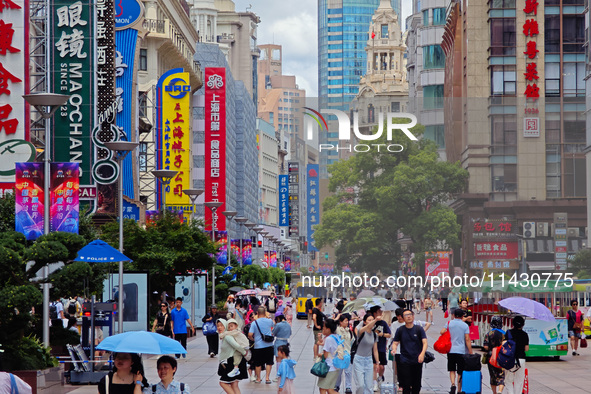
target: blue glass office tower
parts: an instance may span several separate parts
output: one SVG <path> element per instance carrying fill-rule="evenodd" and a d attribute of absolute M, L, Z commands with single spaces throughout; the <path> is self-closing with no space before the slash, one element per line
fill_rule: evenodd
<path fill-rule="evenodd" d="M 348 112 L 349 104 L 358 92 L 360 77 L 365 73 L 366 65 L 366 56 L 365 47 L 369 38 L 368 32 L 372 16 L 379 5 L 381 0 L 318 0 L 318 89 L 320 108 L 331 108 Z M 338 160 L 338 152 L 334 150 L 320 152 L 320 178 L 327 178 L 326 166 Z M 338 140 L 336 131 L 328 133 L 321 133 L 318 140 L 321 144 L 331 143 L 336 145 Z M 400 18 L 401 0 L 390 0 L 391 5 Z"/>

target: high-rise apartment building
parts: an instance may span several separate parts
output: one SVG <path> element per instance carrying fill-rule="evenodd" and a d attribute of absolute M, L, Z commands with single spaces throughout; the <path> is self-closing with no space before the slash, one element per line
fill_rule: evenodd
<path fill-rule="evenodd" d="M 462 247 L 461 264 L 473 270 L 526 270 L 563 271 L 567 269 L 567 255 L 576 253 L 583 245 L 587 223 L 586 208 L 586 170 L 584 153 L 586 124 L 585 103 L 585 43 L 584 0 L 521 2 L 512 0 L 472 3 L 463 0 L 452 2 L 442 43 L 446 55 L 445 82 L 445 135 L 447 159 L 453 162 L 458 161 L 471 173 L 466 191 L 451 204 L 462 223 Z M 501 240 L 507 249 L 496 258 L 483 248 L 500 245 Z M 519 266 L 520 261 L 526 261 L 527 267 Z"/>
<path fill-rule="evenodd" d="M 438 144 L 440 157 L 445 160 L 445 148 L 443 110 L 445 55 L 440 46 L 446 21 L 446 11 L 451 0 L 413 0 L 413 14 L 406 19 L 407 29 L 407 75 L 409 86 L 409 111 L 417 116 L 419 123 L 425 126 L 425 137 L 433 140 Z"/>
<path fill-rule="evenodd" d="M 379 0 L 319 0 L 318 5 L 318 93 L 320 100 L 319 104 L 321 108 L 330 108 L 348 112 L 350 101 L 358 94 L 360 78 L 365 72 L 367 59 L 365 47 L 369 38 L 368 32 L 373 14 L 380 4 Z M 328 177 L 326 166 L 335 162 L 339 157 L 337 150 L 320 151 L 320 178 Z M 338 137 L 336 132 L 320 133 L 320 143 L 329 143 L 338 144 Z M 390 0 L 389 2 L 397 15 L 400 15 L 401 5 L 401 0 Z M 389 0 L 380 0 L 384 3 Z"/>

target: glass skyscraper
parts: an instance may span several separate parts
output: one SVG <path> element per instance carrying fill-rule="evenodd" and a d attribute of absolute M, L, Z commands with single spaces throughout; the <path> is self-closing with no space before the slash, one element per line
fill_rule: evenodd
<path fill-rule="evenodd" d="M 320 108 L 331 108 L 348 112 L 350 102 L 358 93 L 360 78 L 365 72 L 366 66 L 366 53 L 365 48 L 369 38 L 368 32 L 373 14 L 380 4 L 380 0 L 318 0 L 318 92 L 320 100 Z M 320 177 L 327 178 L 326 166 L 338 160 L 338 152 L 334 150 L 320 151 Z M 322 144 L 330 143 L 337 145 L 338 141 L 336 129 L 334 132 L 320 133 L 318 141 Z M 400 18 L 401 0 L 390 0 L 391 5 Z"/>

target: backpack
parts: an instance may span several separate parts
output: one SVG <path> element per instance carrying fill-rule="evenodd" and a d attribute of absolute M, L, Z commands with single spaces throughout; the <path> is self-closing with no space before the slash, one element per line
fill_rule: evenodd
<path fill-rule="evenodd" d="M 353 363 L 355 354 L 356 354 L 359 344 L 360 340 L 361 341 L 365 334 L 365 332 L 358 337 L 356 337 L 353 343 L 351 348 L 350 359 L 350 363 Z M 374 336 L 374 342 L 376 339 L 377 334 L 376 333 L 372 331 L 372 332 Z"/>
<path fill-rule="evenodd" d="M 268 308 L 269 312 L 274 312 L 276 308 L 276 306 L 275 299 L 271 298 L 268 301 Z"/>
<path fill-rule="evenodd" d="M 49 307 L 49 316 L 51 320 L 59 319 L 58 318 L 57 311 L 57 307 L 55 303 L 51 303 Z"/>
<path fill-rule="evenodd" d="M 351 362 L 351 356 L 349 352 L 345 350 L 344 345 L 344 340 L 339 336 L 332 334 L 337 343 L 337 348 L 335 356 L 333 359 L 333 366 L 338 369 L 346 369 L 350 366 Z"/>
<path fill-rule="evenodd" d="M 510 331 L 507 331 L 507 340 L 502 344 L 496 360 L 498 365 L 503 368 L 508 370 L 512 369 L 515 365 L 516 361 L 516 344 L 511 335 Z"/>
<path fill-rule="evenodd" d="M 308 313 L 308 311 L 314 308 L 313 305 L 313 303 L 311 299 L 308 299 L 305 303 L 306 313 Z"/>
<path fill-rule="evenodd" d="M 185 384 L 181 382 L 180 384 L 180 388 L 181 394 L 184 393 L 185 385 Z M 157 389 L 157 384 L 153 385 L 152 386 L 152 392 L 155 393 L 156 393 Z"/>
<path fill-rule="evenodd" d="M 71 316 L 75 316 L 77 312 L 76 300 L 70 300 L 68 306 L 67 310 L 68 312 Z"/>

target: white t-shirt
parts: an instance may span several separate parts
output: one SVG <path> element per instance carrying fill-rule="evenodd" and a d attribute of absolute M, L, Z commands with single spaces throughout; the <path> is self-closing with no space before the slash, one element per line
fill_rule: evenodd
<path fill-rule="evenodd" d="M 329 353 L 329 357 L 326 360 L 327 366 L 328 364 L 330 368 L 329 371 L 334 371 L 338 370 L 333 366 L 333 359 L 337 350 L 338 345 L 336 340 L 332 335 L 325 338 L 324 343 L 323 351 Z"/>
<path fill-rule="evenodd" d="M 62 314 L 59 312 L 63 312 L 64 310 L 63 304 L 61 302 L 57 302 L 55 303 L 56 307 L 57 317 L 58 319 L 62 319 Z"/>

